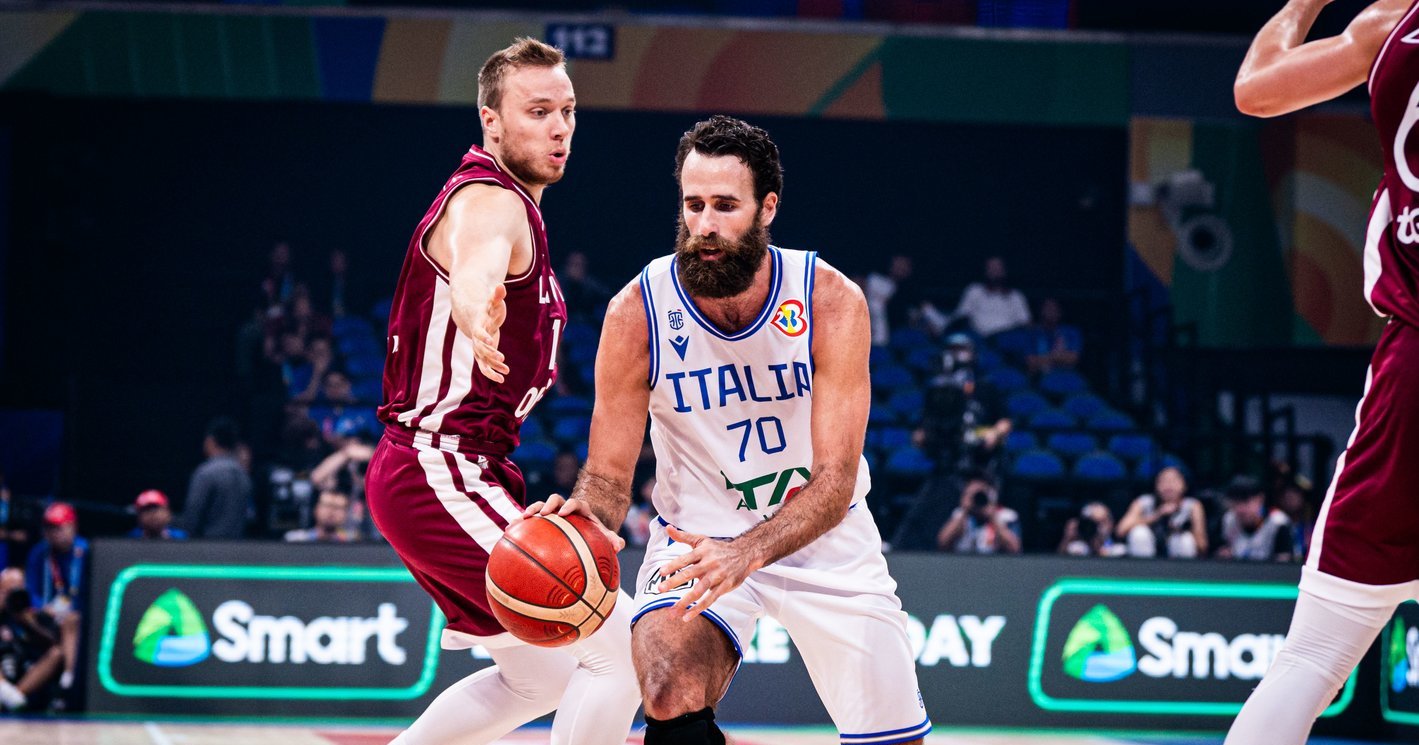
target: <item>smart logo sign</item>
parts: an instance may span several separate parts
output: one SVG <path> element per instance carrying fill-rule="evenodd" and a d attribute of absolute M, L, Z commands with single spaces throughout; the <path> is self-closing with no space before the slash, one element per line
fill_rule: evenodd
<path fill-rule="evenodd" d="M 1392 622 L 1381 635 L 1381 713 L 1386 720 L 1398 724 L 1419 725 L 1419 606 L 1411 601 L 1400 605 Z"/>
<path fill-rule="evenodd" d="M 1297 592 L 1295 585 L 1215 582 L 1201 583 L 1122 579 L 1062 579 L 1043 592 L 1038 608 L 1029 669 L 1029 692 L 1036 705 L 1048 711 L 1234 716 L 1283 646 Z M 1355 681 L 1353 674 L 1337 700 L 1322 716 L 1334 716 L 1346 708 L 1353 696 Z"/>
<path fill-rule="evenodd" d="M 121 571 L 108 594 L 98 658 L 99 683 L 111 694 L 133 697 L 240 698 L 374 700 L 415 698 L 428 690 L 436 672 L 439 632 L 445 620 L 403 568 L 174 565 L 139 564 Z"/>

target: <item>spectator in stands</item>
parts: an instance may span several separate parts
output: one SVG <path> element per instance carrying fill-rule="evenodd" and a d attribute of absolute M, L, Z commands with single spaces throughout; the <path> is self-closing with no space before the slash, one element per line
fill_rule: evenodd
<path fill-rule="evenodd" d="M 34 609 L 23 570 L 16 568 L 0 569 L 0 710 L 19 710 L 40 703 L 39 698 L 51 689 L 64 670 L 64 657 L 59 640 L 59 631 L 52 619 Z"/>
<path fill-rule="evenodd" d="M 1076 556 L 1119 557 L 1127 554 L 1127 547 L 1114 539 L 1115 521 L 1109 508 L 1103 502 L 1090 502 L 1083 507 L 1079 516 L 1067 521 L 1058 552 L 1063 555 Z"/>
<path fill-rule="evenodd" d="M 563 450 L 558 453 L 553 462 L 550 487 L 549 492 L 565 496 L 570 494 L 575 484 L 580 467 L 580 463 L 575 452 L 568 450 Z"/>
<path fill-rule="evenodd" d="M 18 562 L 24 554 L 25 545 L 28 541 L 29 535 L 25 527 L 20 504 L 14 496 L 6 480 L 4 472 L 0 469 L 0 571 L 8 566 L 10 557 L 14 556 Z"/>
<path fill-rule="evenodd" d="M 583 252 L 573 251 L 567 255 L 564 265 L 557 275 L 557 281 L 562 290 L 569 318 L 574 321 L 582 323 L 594 323 L 603 314 L 603 310 L 613 293 L 604 283 L 589 273 L 588 258 Z"/>
<path fill-rule="evenodd" d="M 1039 320 L 1031 329 L 1031 345 L 1025 360 L 1031 373 L 1044 373 L 1056 369 L 1073 369 L 1078 363 L 1082 347 L 1082 336 L 1077 328 L 1062 324 L 1062 307 L 1055 298 L 1046 298 L 1040 305 Z"/>
<path fill-rule="evenodd" d="M 1216 551 L 1216 558 L 1255 561 L 1291 561 L 1292 555 L 1289 519 L 1284 512 L 1274 511 L 1268 515 L 1265 508 L 1265 491 L 1261 482 L 1248 476 L 1238 476 L 1229 483 L 1225 493 L 1228 508 L 1222 518 L 1222 543 Z"/>
<path fill-rule="evenodd" d="M 238 443 L 237 430 L 234 421 L 221 416 L 209 423 L 203 444 L 206 461 L 196 469 L 191 478 L 181 521 L 182 529 L 193 538 L 224 538 L 233 539 L 242 537 L 251 506 L 252 488 L 250 477 L 235 456 Z"/>
<path fill-rule="evenodd" d="M 274 245 L 270 254 L 267 272 L 260 285 L 261 298 L 267 307 L 279 307 L 288 301 L 294 293 L 297 284 L 291 268 L 291 250 L 288 243 L 281 241 Z"/>
<path fill-rule="evenodd" d="M 1205 514 L 1201 502 L 1187 495 L 1187 481 L 1181 469 L 1174 467 L 1165 467 L 1156 474 L 1154 493 L 1136 497 L 1118 524 L 1117 537 L 1126 541 L 1129 555 L 1136 557 L 1156 557 L 1161 547 L 1167 557 L 1190 559 L 1206 555 L 1208 546 Z"/>
<path fill-rule="evenodd" d="M 633 547 L 643 547 L 648 543 L 651 522 L 656 514 L 651 504 L 651 497 L 656 483 L 653 476 L 639 482 L 633 490 L 633 498 L 626 517 L 618 534 L 627 541 L 627 545 Z"/>
<path fill-rule="evenodd" d="M 66 691 L 72 690 L 77 666 L 81 619 L 88 582 L 88 559 L 89 545 L 85 539 L 77 535 L 77 514 L 70 504 L 55 501 L 44 511 L 44 539 L 31 550 L 25 573 L 28 591 L 32 602 L 57 623 L 63 658 L 63 670 L 60 677 L 60 688 Z"/>
<path fill-rule="evenodd" d="M 140 493 L 133 504 L 133 509 L 136 516 L 137 525 L 128 535 L 133 538 L 156 540 L 184 540 L 189 537 L 183 529 L 171 527 L 172 515 L 167 497 L 163 492 L 151 488 Z"/>
<path fill-rule="evenodd" d="M 1027 325 L 1031 320 L 1029 305 L 1023 293 L 1008 284 L 1005 261 L 1002 257 L 994 256 L 986 260 L 984 282 L 973 283 L 966 288 L 956 310 L 951 316 L 951 320 L 966 319 L 972 330 L 981 337 L 989 337 L 1004 331 Z"/>
<path fill-rule="evenodd" d="M 889 344 L 891 329 L 923 326 L 936 335 L 945 328 L 946 317 L 929 302 L 914 275 L 914 263 L 910 256 L 893 255 L 887 273 L 871 272 L 861 285 L 868 304 L 873 344 L 883 346 Z"/>
<path fill-rule="evenodd" d="M 1273 510 L 1285 516 L 1288 522 L 1289 553 L 1292 561 L 1302 562 L 1308 553 L 1311 539 L 1315 524 L 1315 516 L 1310 496 L 1311 492 L 1311 481 L 1305 477 L 1298 475 L 1288 480 L 1280 490 L 1275 500 Z"/>
<path fill-rule="evenodd" d="M 316 311 L 308 288 L 302 284 L 297 286 L 296 291 L 291 300 L 286 322 L 289 330 L 308 340 L 329 335 L 333 329 L 330 318 Z"/>
<path fill-rule="evenodd" d="M 314 526 L 306 529 L 288 531 L 285 535 L 285 542 L 347 543 L 356 540 L 356 535 L 349 530 L 348 524 L 350 520 L 350 498 L 347 493 L 334 489 L 325 489 L 320 494 L 314 512 Z"/>
<path fill-rule="evenodd" d="M 326 382 L 326 376 L 335 368 L 335 356 L 333 346 L 328 337 L 318 336 L 311 339 L 305 346 L 305 364 L 293 367 L 289 381 L 294 385 L 304 384 L 303 390 L 293 392 L 292 400 L 302 402 L 311 402 L 316 400 L 322 395 L 322 384 Z"/>
<path fill-rule="evenodd" d="M 1015 511 L 998 503 L 998 496 L 993 480 L 985 474 L 977 472 L 966 478 L 959 505 L 938 533 L 936 541 L 938 549 L 959 553 L 992 554 L 1020 554 L 1022 544 L 1019 533 L 1019 518 Z"/>

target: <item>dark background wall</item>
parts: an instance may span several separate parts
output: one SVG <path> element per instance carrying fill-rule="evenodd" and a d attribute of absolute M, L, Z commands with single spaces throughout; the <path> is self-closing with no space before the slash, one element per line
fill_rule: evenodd
<path fill-rule="evenodd" d="M 123 501 L 150 485 L 181 494 L 207 418 L 243 406 L 233 375 L 235 330 L 249 315 L 260 273 L 273 241 L 290 241 L 298 273 L 318 281 L 331 248 L 349 252 L 362 307 L 391 292 L 412 228 L 469 143 L 480 139 L 474 110 L 314 103 L 244 104 L 9 97 L 3 100 L 14 130 L 14 248 L 5 280 L 8 296 L 6 357 L 24 362 L 6 367 L 2 405 L 62 409 L 67 427 L 62 495 L 76 499 Z M 1018 282 L 1029 288 L 1099 296 L 1121 288 L 1125 132 L 1121 130 L 755 118 L 773 134 L 784 154 L 787 183 L 775 240 L 788 247 L 814 248 L 850 274 L 884 266 L 890 253 L 910 253 L 949 303 L 992 251 L 1012 256 Z M 677 199 L 671 172 L 675 143 L 697 116 L 583 111 L 567 178 L 547 192 L 544 204 L 553 251 L 591 253 L 596 273 L 617 286 L 672 243 Z"/>

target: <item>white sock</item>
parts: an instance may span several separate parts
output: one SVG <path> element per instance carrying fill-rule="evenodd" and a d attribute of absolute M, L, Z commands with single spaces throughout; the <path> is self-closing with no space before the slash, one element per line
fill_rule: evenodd
<path fill-rule="evenodd" d="M 1391 604 L 1369 607 L 1357 607 L 1326 600 L 1302 590 L 1298 598 L 1286 643 L 1259 685 L 1253 692 L 1231 728 L 1224 745 L 1303 745 L 1315 720 L 1332 702 L 1336 694 L 1386 623 L 1391 619 L 1395 606 Z"/>
<path fill-rule="evenodd" d="M 625 745 L 641 696 L 631 656 L 631 635 L 632 599 L 622 593 L 609 619 L 594 635 L 567 648 L 579 663 L 560 701 L 552 730 L 551 745 Z"/>
<path fill-rule="evenodd" d="M 522 645 L 490 651 L 497 665 L 469 676 L 451 686 L 437 697 L 413 724 L 393 741 L 392 745 L 483 745 L 493 742 L 514 729 L 553 710 L 577 667 L 577 660 L 564 650 Z"/>

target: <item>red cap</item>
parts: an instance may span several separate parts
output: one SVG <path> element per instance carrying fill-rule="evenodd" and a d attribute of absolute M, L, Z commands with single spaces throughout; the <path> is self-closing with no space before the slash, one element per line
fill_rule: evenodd
<path fill-rule="evenodd" d="M 66 503 L 60 502 L 55 502 L 47 507 L 44 513 L 44 520 L 47 525 L 58 526 L 68 524 L 72 524 L 77 522 L 77 515 L 73 507 Z"/>
<path fill-rule="evenodd" d="M 140 511 L 146 508 L 157 506 L 167 507 L 169 503 L 165 494 L 158 490 L 154 489 L 150 489 L 142 492 L 138 495 L 134 503 L 134 508 Z"/>

